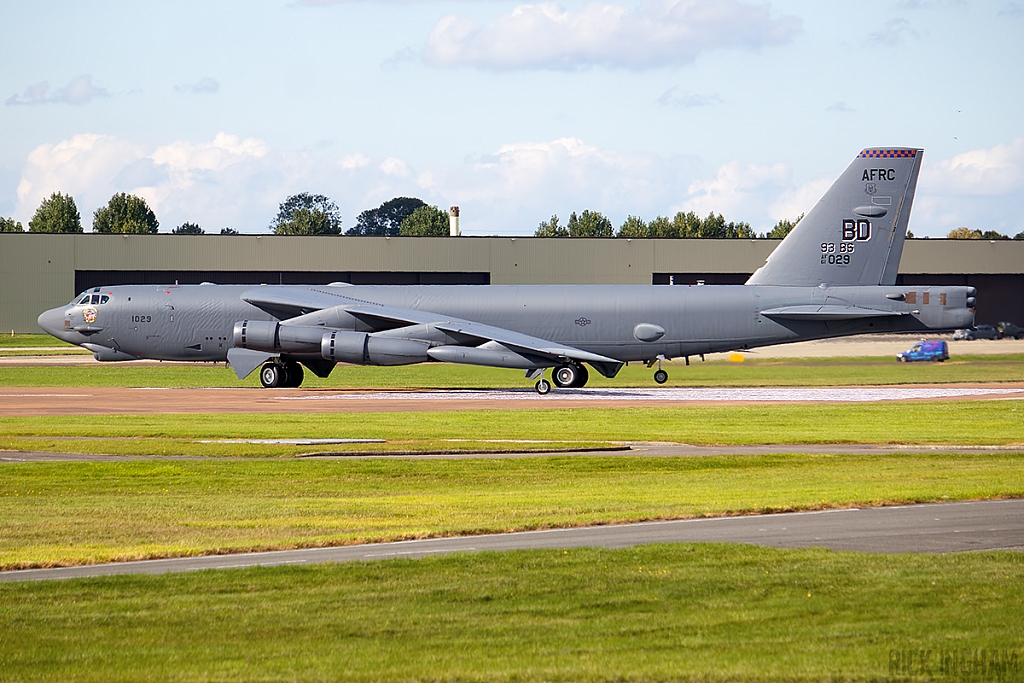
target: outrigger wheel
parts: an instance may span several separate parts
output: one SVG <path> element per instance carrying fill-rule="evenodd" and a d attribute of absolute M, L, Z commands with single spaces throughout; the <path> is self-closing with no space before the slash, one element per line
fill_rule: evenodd
<path fill-rule="evenodd" d="M 668 373 L 662 369 L 658 369 L 654 374 L 654 378 L 655 382 L 659 384 L 663 384 L 667 382 L 668 378 Z"/>
<path fill-rule="evenodd" d="M 545 395 L 549 393 L 551 389 L 551 385 L 546 379 L 542 378 L 536 382 L 535 387 L 537 393 L 541 395 Z"/>

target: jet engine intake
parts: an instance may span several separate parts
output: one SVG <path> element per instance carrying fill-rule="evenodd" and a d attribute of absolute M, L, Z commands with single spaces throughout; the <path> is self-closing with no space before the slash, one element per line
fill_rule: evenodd
<path fill-rule="evenodd" d="M 367 333 L 346 331 L 336 331 L 321 335 L 321 356 L 327 360 L 362 365 L 391 366 L 413 364 L 431 360 L 427 353 L 430 344 L 414 340 L 375 336 Z"/>

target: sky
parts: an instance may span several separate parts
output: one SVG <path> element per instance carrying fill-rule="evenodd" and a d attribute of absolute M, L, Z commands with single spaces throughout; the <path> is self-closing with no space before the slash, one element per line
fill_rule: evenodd
<path fill-rule="evenodd" d="M 940 237 L 959 225 L 1013 235 L 1024 228 L 1024 0 L 815 2 L 811 0 L 611 0 L 516 3 L 499 0 L 179 0 L 172 2 L 0 0 L 0 215 L 28 223 L 41 200 L 58 191 L 74 196 L 87 232 L 94 212 L 119 191 L 145 197 L 166 232 L 189 220 L 214 233 L 227 226 L 244 233 L 266 233 L 280 203 L 298 191 L 328 195 L 341 209 L 344 229 L 353 226 L 359 213 L 397 196 L 413 196 L 443 208 L 459 204 L 465 235 L 528 235 L 553 214 L 600 210 L 618 226 L 629 214 L 648 219 L 690 210 L 750 223 L 758 233 L 807 211 L 864 147 L 911 146 L 926 150 L 910 225 L 916 236 Z"/>

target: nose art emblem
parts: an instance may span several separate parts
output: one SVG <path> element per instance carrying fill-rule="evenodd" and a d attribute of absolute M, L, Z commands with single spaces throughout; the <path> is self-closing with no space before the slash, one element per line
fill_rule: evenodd
<path fill-rule="evenodd" d="M 83 319 L 85 323 L 90 324 L 95 323 L 97 316 L 97 310 L 94 308 L 88 308 L 83 311 Z"/>

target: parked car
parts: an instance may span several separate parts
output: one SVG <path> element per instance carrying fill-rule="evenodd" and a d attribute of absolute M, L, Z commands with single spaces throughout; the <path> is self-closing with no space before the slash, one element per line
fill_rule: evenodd
<path fill-rule="evenodd" d="M 980 339 L 999 339 L 999 333 L 997 329 L 991 325 L 983 324 L 969 329 L 961 330 L 957 330 L 954 334 L 953 339 L 973 340 Z"/>
<path fill-rule="evenodd" d="M 938 362 L 943 362 L 949 358 L 948 347 L 946 341 L 936 340 L 924 340 L 914 345 L 910 350 L 897 354 L 897 359 L 901 362 L 929 361 Z"/>
<path fill-rule="evenodd" d="M 1006 321 L 998 323 L 996 327 L 1001 339 L 1004 338 L 1024 339 L 1024 327 L 1021 327 L 1011 322 L 1004 322 Z"/>

